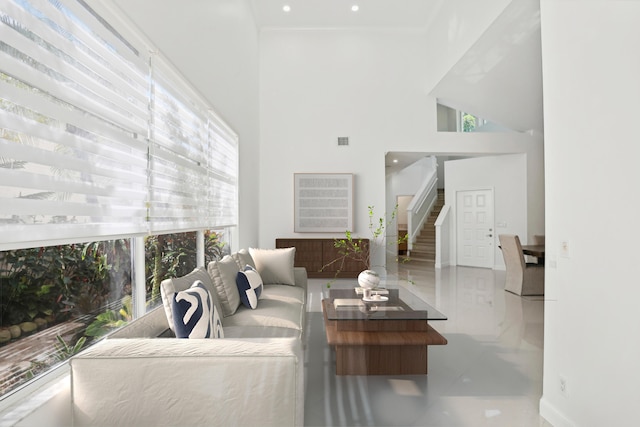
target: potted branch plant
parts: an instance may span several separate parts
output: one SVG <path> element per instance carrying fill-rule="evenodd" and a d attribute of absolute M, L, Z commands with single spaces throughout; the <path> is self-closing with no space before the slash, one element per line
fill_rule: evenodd
<path fill-rule="evenodd" d="M 328 289 L 331 285 L 343 270 L 347 262 L 356 262 L 362 265 L 363 270 L 358 277 L 358 282 L 361 287 L 365 289 L 371 289 L 377 287 L 380 281 L 379 274 L 371 267 L 371 261 L 376 250 L 384 245 L 380 241 L 385 238 L 385 231 L 393 222 L 397 215 L 398 205 L 396 205 L 388 221 L 383 217 L 375 218 L 374 210 L 374 206 L 368 206 L 368 217 L 369 221 L 368 226 L 371 236 L 368 243 L 362 238 L 358 238 L 354 237 L 351 231 L 347 230 L 344 237 L 334 239 L 334 246 L 337 250 L 337 257 L 323 266 L 321 270 L 337 266 L 334 278 L 326 284 Z M 385 243 L 388 245 L 393 245 L 405 242 L 409 237 L 405 234 Z M 403 257 L 402 262 L 408 261 L 408 257 Z"/>

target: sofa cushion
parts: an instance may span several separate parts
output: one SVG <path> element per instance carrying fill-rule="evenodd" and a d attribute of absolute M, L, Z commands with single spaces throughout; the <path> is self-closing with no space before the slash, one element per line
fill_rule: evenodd
<path fill-rule="evenodd" d="M 196 281 L 190 288 L 185 290 L 174 293 L 172 304 L 172 315 L 174 322 L 174 327 L 176 338 L 223 338 L 223 332 L 219 317 L 215 309 L 210 292 L 201 281 Z"/>
<path fill-rule="evenodd" d="M 199 281 L 203 283 L 212 296 L 214 304 L 218 313 L 222 313 L 222 308 L 220 303 L 216 297 L 216 294 L 212 279 L 204 268 L 200 267 L 195 269 L 190 273 L 182 277 L 166 279 L 161 282 L 161 294 L 165 313 L 168 325 L 171 330 L 175 332 L 174 327 L 174 322 L 171 309 L 172 298 L 175 293 L 190 288 L 195 281 Z"/>
<path fill-rule="evenodd" d="M 303 334 L 300 330 L 284 327 L 262 326 L 248 326 L 237 326 L 225 327 L 225 339 L 246 338 L 296 338 L 300 339 Z"/>
<path fill-rule="evenodd" d="M 303 288 L 295 286 L 290 286 L 275 284 L 265 285 L 261 295 L 261 299 L 273 299 L 285 302 L 294 302 L 300 304 L 304 304 L 306 301 L 306 290 Z"/>
<path fill-rule="evenodd" d="M 245 249 L 241 249 L 230 256 L 236 261 L 239 270 L 242 270 L 248 265 L 255 269 L 256 267 L 255 263 L 249 252 Z"/>
<path fill-rule="evenodd" d="M 290 248 L 272 249 L 263 249 L 249 248 L 249 252 L 255 264 L 256 269 L 262 278 L 264 284 L 278 284 L 295 285 L 294 268 L 295 247 Z"/>
<path fill-rule="evenodd" d="M 249 309 L 241 305 L 233 316 L 225 318 L 225 328 L 235 326 L 261 326 L 287 328 L 293 329 L 302 332 L 304 325 L 304 320 L 305 312 L 304 305 L 298 303 L 267 299 L 261 299 L 258 309 L 255 310 Z"/>
<path fill-rule="evenodd" d="M 240 297 L 236 282 L 236 277 L 239 270 L 236 262 L 231 256 L 227 255 L 220 260 L 210 262 L 206 268 L 212 280 L 215 294 L 214 298 L 218 297 L 222 310 L 223 317 L 232 316 L 240 305 Z"/>
<path fill-rule="evenodd" d="M 258 300 L 262 294 L 263 286 L 262 280 L 258 272 L 248 264 L 242 271 L 238 272 L 236 281 L 242 304 L 247 308 L 256 309 L 258 306 Z"/>

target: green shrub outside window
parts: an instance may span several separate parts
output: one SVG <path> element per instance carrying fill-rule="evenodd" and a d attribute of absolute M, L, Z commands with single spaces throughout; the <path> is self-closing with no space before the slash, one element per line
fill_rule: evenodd
<path fill-rule="evenodd" d="M 29 380 L 45 372 L 110 332 L 132 320 L 132 276 L 130 239 L 11 250 L 0 252 L 0 358 L 6 352 L 8 362 L 0 371 L 0 396 L 12 391 Z M 196 267 L 196 231 L 158 236 L 150 236 L 145 239 L 145 266 L 147 305 L 152 308 L 160 302 L 159 284 L 162 280 L 187 274 Z M 205 263 L 222 257 L 226 248 L 219 231 L 206 231 L 205 236 Z M 12 358 L 13 353 L 21 356 Z"/>

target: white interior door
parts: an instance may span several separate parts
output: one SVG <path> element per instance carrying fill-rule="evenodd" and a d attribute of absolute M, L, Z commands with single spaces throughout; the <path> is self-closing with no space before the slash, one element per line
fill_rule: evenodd
<path fill-rule="evenodd" d="M 485 190 L 457 191 L 456 210 L 457 226 L 456 230 L 457 240 L 457 265 L 490 268 L 494 267 L 494 234 L 494 212 L 493 189 Z"/>

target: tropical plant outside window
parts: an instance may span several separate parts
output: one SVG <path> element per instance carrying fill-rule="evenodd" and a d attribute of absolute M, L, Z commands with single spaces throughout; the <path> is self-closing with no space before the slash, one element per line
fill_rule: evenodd
<path fill-rule="evenodd" d="M 129 239 L 13 250 L 0 252 L 0 362 L 0 397 L 63 361 L 97 340 L 132 320 L 132 305 L 131 248 Z M 196 268 L 196 232 L 188 232 L 157 236 L 150 236 L 145 239 L 146 298 L 149 309 L 159 303 L 159 283 L 166 278 L 182 276 Z M 224 230 L 205 232 L 205 259 L 207 263 L 221 257 L 226 250 Z"/>
<path fill-rule="evenodd" d="M 462 113 L 463 121 L 463 132 L 472 132 L 476 127 L 476 117 L 468 113 Z"/>
<path fill-rule="evenodd" d="M 460 114 L 462 126 L 462 132 L 473 132 L 478 130 L 489 123 L 488 120 L 479 117 L 469 113 L 463 112 L 459 112 Z"/>

